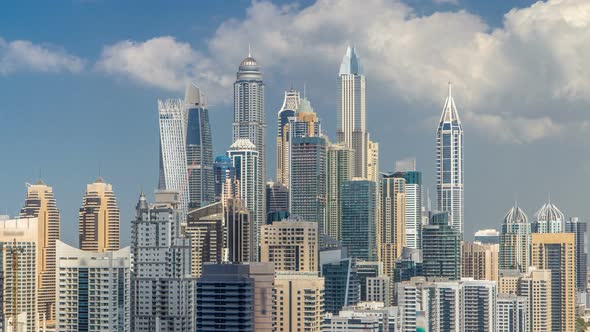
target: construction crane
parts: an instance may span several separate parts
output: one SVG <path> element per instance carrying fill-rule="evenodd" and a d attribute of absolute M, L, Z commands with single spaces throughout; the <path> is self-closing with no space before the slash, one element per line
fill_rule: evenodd
<path fill-rule="evenodd" d="M 16 240 L 14 238 L 12 247 L 5 249 L 3 245 L 0 248 L 0 252 L 6 251 L 11 257 L 11 274 L 12 280 L 11 295 L 12 297 L 11 302 L 12 332 L 18 332 L 18 274 L 19 264 L 18 266 L 19 253 L 23 252 L 23 248 L 18 248 Z"/>

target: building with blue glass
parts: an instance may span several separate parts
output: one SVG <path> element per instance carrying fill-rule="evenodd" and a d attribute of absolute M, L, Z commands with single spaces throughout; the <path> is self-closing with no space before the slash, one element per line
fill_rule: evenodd
<path fill-rule="evenodd" d="M 377 260 L 377 239 L 376 208 L 376 186 L 375 182 L 363 179 L 353 178 L 352 180 L 344 182 L 342 186 L 342 207 L 341 211 L 342 215 L 341 234 L 342 245 L 348 249 L 349 256 L 356 259 L 367 261 Z"/>

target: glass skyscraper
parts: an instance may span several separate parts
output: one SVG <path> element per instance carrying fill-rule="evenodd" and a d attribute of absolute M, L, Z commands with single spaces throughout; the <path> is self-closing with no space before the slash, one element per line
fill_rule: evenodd
<path fill-rule="evenodd" d="M 288 187 L 289 175 L 289 154 L 290 140 L 289 119 L 295 116 L 296 112 L 299 107 L 301 100 L 299 91 L 292 89 L 285 91 L 284 103 L 278 113 L 277 134 L 276 166 L 277 178 L 277 182 L 282 184 Z"/>
<path fill-rule="evenodd" d="M 354 178 L 350 181 L 345 181 L 342 186 L 342 239 L 342 245 L 348 249 L 349 256 L 356 259 L 367 261 L 377 260 L 377 250 L 376 235 L 377 231 L 376 218 L 376 184 L 372 181 Z"/>
<path fill-rule="evenodd" d="M 186 134 L 186 152 L 188 179 L 189 197 L 189 204 L 190 208 L 198 208 L 214 201 L 213 154 L 211 130 L 208 111 L 205 98 L 200 89 L 195 84 L 191 84 L 186 88 L 185 101 L 187 125 Z"/>
<path fill-rule="evenodd" d="M 236 171 L 232 161 L 228 156 L 222 155 L 224 156 L 216 156 L 214 164 L 214 192 L 216 201 L 220 201 L 224 197 L 233 197 L 235 193 L 235 187 Z"/>
<path fill-rule="evenodd" d="M 449 83 L 448 97 L 446 99 L 437 130 L 437 197 L 438 207 L 439 211 L 448 212 L 450 223 L 459 233 L 463 233 L 464 213 L 464 209 L 463 204 L 464 200 L 463 189 L 464 185 L 463 168 L 463 130 L 462 125 L 452 94 L 451 84 Z"/>
<path fill-rule="evenodd" d="M 433 215 L 429 225 L 424 226 L 423 233 L 423 274 L 427 277 L 446 277 L 452 280 L 459 280 L 461 277 L 461 235 L 455 228 L 451 226 L 446 212 L 442 212 Z"/>

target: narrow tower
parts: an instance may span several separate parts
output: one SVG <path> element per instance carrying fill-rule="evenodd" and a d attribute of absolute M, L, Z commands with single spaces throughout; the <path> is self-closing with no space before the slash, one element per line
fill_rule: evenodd
<path fill-rule="evenodd" d="M 185 96 L 186 118 L 186 154 L 189 196 L 189 208 L 198 208 L 214 201 L 213 151 L 211 130 L 208 111 L 205 97 L 201 89 L 194 84 L 189 84 L 186 90 Z"/>
<path fill-rule="evenodd" d="M 276 162 L 277 182 L 286 186 L 288 186 L 289 172 L 289 149 L 290 145 L 289 138 L 289 118 L 295 116 L 296 111 L 299 107 L 301 100 L 299 91 L 292 89 L 285 91 L 285 96 L 283 104 L 278 113 L 277 144 Z"/>
<path fill-rule="evenodd" d="M 349 46 L 342 60 L 340 67 L 338 81 L 338 120 L 337 139 L 338 143 L 342 143 L 347 147 L 355 150 L 355 155 L 354 162 L 355 166 L 354 173 L 355 177 L 367 178 L 368 174 L 368 143 L 369 139 L 366 127 L 366 118 L 365 95 L 366 86 L 364 73 L 358 56 L 355 49 Z"/>
<path fill-rule="evenodd" d="M 464 179 L 463 174 L 463 129 L 454 100 L 452 96 L 452 86 L 449 82 L 448 89 L 448 94 L 442 112 L 437 131 L 437 198 L 439 211 L 448 212 L 450 225 L 462 234 L 463 230 L 463 218 L 464 214 L 463 201 L 464 201 L 463 188 Z"/>
<path fill-rule="evenodd" d="M 265 125 L 264 88 L 261 69 L 258 63 L 250 54 L 241 62 L 238 70 L 234 84 L 234 109 L 233 132 L 233 142 L 244 142 L 249 140 L 257 153 L 257 172 L 252 174 L 255 178 L 255 192 L 254 206 L 247 204 L 245 205 L 251 210 L 253 217 L 253 222 L 256 227 L 256 234 L 259 234 L 260 224 L 264 222 L 265 206 L 265 174 L 266 164 Z"/>
<path fill-rule="evenodd" d="M 37 262 L 38 288 L 38 307 L 40 319 L 45 319 L 46 326 L 53 326 L 55 317 L 56 261 L 56 241 L 60 236 L 60 215 L 56 203 L 52 187 L 47 185 L 41 179 L 33 185 L 27 185 L 27 194 L 24 207 L 20 210 L 20 218 L 38 218 L 37 244 L 39 251 L 39 256 Z"/>

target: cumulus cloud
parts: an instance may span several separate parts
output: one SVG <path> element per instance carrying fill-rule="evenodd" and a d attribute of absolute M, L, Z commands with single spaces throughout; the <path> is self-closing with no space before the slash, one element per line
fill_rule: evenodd
<path fill-rule="evenodd" d="M 221 100 L 231 101 L 230 87 L 238 60 L 244 57 L 249 43 L 253 44 L 253 54 L 262 65 L 267 82 L 307 80 L 311 89 L 333 89 L 334 76 L 347 43 L 353 43 L 360 52 L 371 92 L 371 97 L 386 105 L 393 100 L 402 100 L 416 110 L 438 108 L 444 99 L 445 84 L 449 79 L 455 83 L 455 99 L 466 123 L 496 141 L 526 143 L 586 128 L 579 125 L 590 103 L 590 8 L 590 2 L 583 0 L 551 0 L 506 13 L 503 27 L 492 29 L 481 17 L 462 10 L 420 16 L 409 6 L 399 1 L 381 0 L 317 0 L 314 4 L 303 8 L 293 5 L 282 6 L 263 1 L 254 1 L 243 20 L 229 20 L 222 23 L 208 41 L 207 48 L 199 51 L 171 37 L 161 37 L 142 42 L 125 41 L 105 48 L 98 66 L 107 72 L 125 75 L 148 84 L 172 90 L 181 90 L 185 80 L 189 78 L 205 82 Z M 390 111 L 373 110 L 369 117 L 395 120 L 395 115 Z"/>
<path fill-rule="evenodd" d="M 144 42 L 139 42 L 126 40 L 104 48 L 100 58 L 96 65 L 99 70 L 112 74 L 125 76 L 149 85 L 173 91 L 182 91 L 188 81 L 193 80 L 207 87 L 204 91 L 219 92 L 223 94 L 222 89 L 227 89 L 232 84 L 232 79 L 226 75 L 222 74 L 215 70 L 215 62 L 194 50 L 190 44 L 178 41 L 174 37 L 166 36 L 151 39 Z"/>
<path fill-rule="evenodd" d="M 69 54 L 63 50 L 58 48 L 44 45 L 38 45 L 26 40 L 22 40 L 6 41 L 0 37 L 0 74 L 4 75 L 22 70 L 44 72 L 61 72 L 63 71 L 76 73 L 81 71 L 84 66 L 84 60 L 76 56 Z"/>

